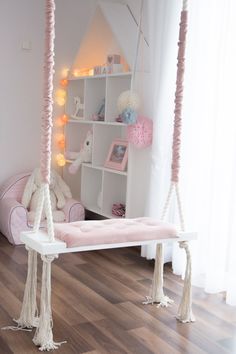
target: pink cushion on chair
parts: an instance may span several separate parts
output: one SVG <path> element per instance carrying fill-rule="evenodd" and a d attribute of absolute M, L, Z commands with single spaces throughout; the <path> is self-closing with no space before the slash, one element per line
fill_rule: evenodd
<path fill-rule="evenodd" d="M 55 224 L 55 234 L 56 238 L 66 242 L 68 248 L 74 247 L 94 245 L 119 243 L 154 240 L 177 237 L 177 230 L 173 225 L 161 222 L 151 218 L 143 217 L 144 218 L 128 219 L 113 219 L 94 221 L 80 221 L 67 224 L 66 223 L 60 224 Z"/>

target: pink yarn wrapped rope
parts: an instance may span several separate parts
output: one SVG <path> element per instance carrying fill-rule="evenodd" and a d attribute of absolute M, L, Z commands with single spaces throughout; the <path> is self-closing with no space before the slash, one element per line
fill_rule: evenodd
<path fill-rule="evenodd" d="M 51 142 L 52 128 L 53 124 L 52 122 L 53 100 L 52 96 L 53 94 L 53 85 L 54 63 L 54 49 L 55 27 L 55 5 L 54 0 L 46 0 L 45 21 L 46 21 L 45 28 L 45 42 L 44 65 L 44 81 L 43 104 L 43 111 L 41 129 L 42 127 L 41 140 L 41 161 L 40 167 L 42 179 L 43 183 L 50 183 L 50 176 L 51 154 Z"/>
<path fill-rule="evenodd" d="M 182 109 L 183 93 L 183 85 L 185 65 L 185 49 L 186 43 L 187 23 L 187 19 L 188 11 L 181 11 L 181 17 L 178 46 L 179 46 L 178 54 L 177 73 L 176 87 L 175 100 L 175 107 L 174 114 L 175 112 L 174 125 L 173 141 L 172 150 L 172 172 L 171 181 L 177 183 L 179 179 L 180 159 L 181 132 Z"/>

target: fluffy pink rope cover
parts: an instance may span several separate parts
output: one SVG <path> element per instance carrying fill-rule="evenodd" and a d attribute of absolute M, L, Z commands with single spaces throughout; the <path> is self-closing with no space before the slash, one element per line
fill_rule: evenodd
<path fill-rule="evenodd" d="M 182 108 L 183 94 L 183 86 L 185 63 L 185 47 L 186 43 L 187 23 L 187 15 L 188 15 L 187 11 L 181 11 L 181 17 L 178 47 L 179 45 L 177 68 L 178 66 L 177 75 L 176 85 L 175 102 L 175 107 L 174 114 L 175 112 L 174 123 L 173 143 L 172 148 L 172 172 L 171 181 L 177 183 L 179 180 L 180 158 L 181 133 Z"/>
<path fill-rule="evenodd" d="M 52 122 L 53 100 L 52 96 L 53 92 L 53 85 L 54 63 L 54 49 L 55 27 L 55 5 L 54 0 L 46 0 L 46 5 L 45 18 L 46 22 L 45 26 L 45 41 L 44 64 L 44 82 L 43 105 L 42 127 L 41 144 L 41 162 L 40 167 L 41 171 L 42 179 L 44 183 L 50 183 L 50 176 L 51 154 L 51 142 L 52 128 L 53 124 Z"/>

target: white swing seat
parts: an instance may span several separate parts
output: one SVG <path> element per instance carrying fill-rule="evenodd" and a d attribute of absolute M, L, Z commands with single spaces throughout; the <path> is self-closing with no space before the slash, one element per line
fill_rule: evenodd
<path fill-rule="evenodd" d="M 174 242 L 189 241 L 197 238 L 196 232 L 178 232 L 173 225 L 157 221 L 155 219 L 147 218 L 125 219 L 113 219 L 94 221 L 81 221 L 70 223 L 55 224 L 55 241 L 50 242 L 46 231 L 39 230 L 38 232 L 29 231 L 21 233 L 21 241 L 34 250 L 43 255 L 57 254 L 75 252 L 87 251 L 137 246 L 147 245 L 168 242 Z"/>

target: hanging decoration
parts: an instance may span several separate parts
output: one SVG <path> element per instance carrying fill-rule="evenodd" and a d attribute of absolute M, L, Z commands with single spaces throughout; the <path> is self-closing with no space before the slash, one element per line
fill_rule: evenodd
<path fill-rule="evenodd" d="M 145 148 L 151 145 L 152 144 L 153 130 L 153 124 L 152 120 L 146 117 L 140 116 L 138 116 L 136 124 L 130 125 L 129 125 L 127 129 L 128 129 L 127 134 L 129 143 L 133 144 L 135 147 L 140 148 Z"/>

